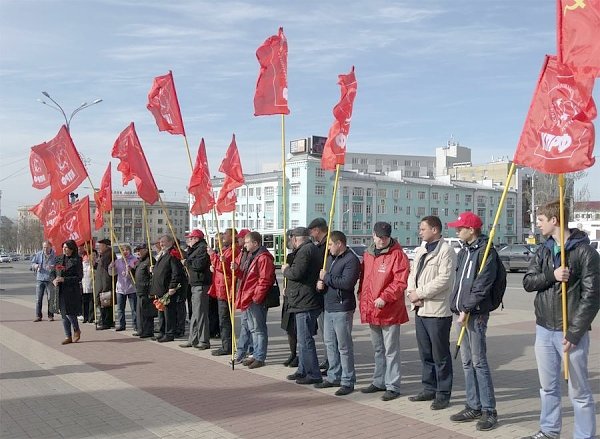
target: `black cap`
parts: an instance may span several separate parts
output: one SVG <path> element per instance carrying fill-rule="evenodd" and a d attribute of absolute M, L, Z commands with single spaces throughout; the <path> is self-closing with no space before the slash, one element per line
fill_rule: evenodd
<path fill-rule="evenodd" d="M 111 240 L 106 238 L 103 239 L 98 241 L 99 244 L 104 244 L 108 246 L 111 246 Z"/>
<path fill-rule="evenodd" d="M 327 228 L 327 223 L 325 219 L 321 217 L 320 217 L 313 219 L 307 227 L 310 231 L 310 229 L 318 228 L 323 229 Z"/>
<path fill-rule="evenodd" d="M 386 238 L 391 237 L 391 235 L 392 229 L 390 224 L 386 222 L 377 222 L 374 226 L 373 231 L 377 237 L 382 238 Z"/>
<path fill-rule="evenodd" d="M 290 233 L 290 236 L 310 236 L 309 229 L 305 227 L 297 227 L 293 229 L 292 229 Z"/>

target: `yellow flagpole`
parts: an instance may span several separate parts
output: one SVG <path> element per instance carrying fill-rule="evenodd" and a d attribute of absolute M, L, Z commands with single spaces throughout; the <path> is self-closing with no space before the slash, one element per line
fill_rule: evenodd
<path fill-rule="evenodd" d="M 116 327 L 116 314 L 115 316 L 116 308 L 116 297 L 114 277 L 110 275 L 111 279 L 112 304 L 113 308 L 113 321 L 114 322 Z M 111 209 L 110 214 L 110 221 L 111 237 L 114 236 L 113 221 L 113 212 Z M 115 266 L 114 265 L 114 253 L 111 245 L 111 265 Z M 107 270 L 108 272 L 108 268 L 107 266 Z"/>
<path fill-rule="evenodd" d="M 558 178 L 559 184 L 560 223 L 560 236 L 561 268 L 566 268 L 566 255 L 564 245 L 565 240 L 564 233 L 564 223 L 565 225 L 564 210 L 565 182 L 564 174 L 559 174 Z M 567 303 L 567 282 L 561 282 L 561 288 L 562 316 L 563 336 L 566 336 L 568 328 Z M 564 351 L 564 378 L 567 382 L 569 378 L 569 353 Z"/>
<path fill-rule="evenodd" d="M 158 195 L 160 203 L 167 220 L 167 224 L 170 230 L 174 240 L 177 248 L 182 258 L 184 257 L 184 254 L 181 249 L 179 243 L 179 241 L 174 230 L 167 210 L 162 199 L 160 192 L 158 192 Z M 189 278 L 189 273 L 188 269 L 184 265 L 184 269 L 185 269 L 188 276 Z"/>
<path fill-rule="evenodd" d="M 88 261 L 89 261 L 91 270 L 92 286 L 92 295 L 94 314 L 94 322 L 97 326 L 97 319 L 96 298 L 95 275 L 94 264 L 93 249 L 92 242 L 94 241 L 86 241 L 86 247 L 89 242 Z"/>
<path fill-rule="evenodd" d="M 512 162 L 504 187 L 496 214 L 490 232 L 479 271 L 480 274 L 485 264 L 491 248 L 493 244 L 493 240 L 495 235 L 496 225 L 498 224 L 502 209 L 505 202 L 511 180 L 515 170 L 515 163 Z M 457 341 L 454 358 L 456 358 L 458 354 L 462 340 L 466 331 L 467 326 L 469 319 L 469 315 L 467 312 Z"/>
<path fill-rule="evenodd" d="M 283 237 L 282 264 L 286 264 L 287 246 L 287 208 L 286 173 L 286 165 L 285 142 L 285 115 L 281 113 L 281 141 L 282 163 L 282 192 L 283 214 Z"/>
<path fill-rule="evenodd" d="M 334 186 L 331 205 L 329 217 L 329 225 L 327 233 L 326 241 L 325 246 L 325 253 L 323 261 L 323 270 L 325 270 L 326 266 L 328 251 L 329 240 L 333 222 L 333 216 L 334 214 L 336 197 L 338 185 L 340 165 L 336 163 L 336 170 L 335 177 Z"/>
<path fill-rule="evenodd" d="M 150 265 L 151 269 L 153 267 L 152 254 L 152 248 L 149 230 L 147 218 L 147 210 L 146 203 L 143 199 L 143 217 L 146 234 L 147 240 L 148 249 L 150 257 Z"/>
<path fill-rule="evenodd" d="M 232 368 L 236 367 L 235 366 L 235 354 L 237 346 L 236 340 L 235 329 L 235 293 L 236 289 L 235 280 L 235 270 L 232 269 L 231 298 L 228 297 L 228 302 L 230 298 L 231 300 L 229 304 L 230 318 L 232 329 L 231 333 L 232 335 L 232 345 L 231 360 Z M 235 207 L 232 216 L 232 259 L 231 264 L 234 264 L 236 259 L 235 254 L 236 244 L 235 211 Z"/>

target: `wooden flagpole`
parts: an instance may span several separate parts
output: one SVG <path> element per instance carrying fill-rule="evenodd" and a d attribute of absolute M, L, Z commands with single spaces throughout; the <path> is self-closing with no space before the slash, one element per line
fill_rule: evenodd
<path fill-rule="evenodd" d="M 235 278 L 235 270 L 232 269 L 232 274 L 231 293 L 230 302 L 228 297 L 230 316 L 232 331 L 232 342 L 231 361 L 232 369 L 236 368 L 235 367 L 235 354 L 237 347 L 235 332 L 235 293 L 236 289 Z M 232 227 L 231 231 L 232 237 L 232 257 L 231 264 L 234 265 L 236 258 L 235 254 L 236 244 L 236 235 L 235 212 L 235 208 L 232 213 Z"/>
<path fill-rule="evenodd" d="M 286 264 L 287 248 L 287 211 L 286 170 L 285 138 L 285 115 L 281 113 L 281 142 L 282 164 L 282 192 L 283 214 L 283 237 L 282 264 Z"/>
<path fill-rule="evenodd" d="M 511 180 L 515 170 L 515 164 L 512 162 L 504 187 L 501 197 L 490 232 L 479 271 L 480 274 L 485 264 L 491 248 L 493 244 L 493 240 L 495 235 L 496 225 L 498 224 L 501 212 L 505 202 Z M 466 331 L 469 319 L 469 315 L 467 312 L 457 341 L 454 357 L 455 359 L 458 354 L 462 340 Z"/>
<path fill-rule="evenodd" d="M 170 230 L 176 245 L 182 259 L 184 257 L 184 253 L 183 253 L 179 244 L 179 241 L 174 230 L 167 210 L 162 199 L 162 197 L 160 191 L 157 191 L 159 199 L 162 209 L 164 212 L 167 220 L 167 224 Z M 186 266 L 184 266 L 184 268 L 189 278 L 189 272 Z"/>
<path fill-rule="evenodd" d="M 566 259 L 564 229 L 565 220 L 564 209 L 565 183 L 565 179 L 564 174 L 558 174 L 559 188 L 560 221 L 560 252 L 561 268 L 566 268 Z M 565 337 L 568 329 L 567 302 L 567 286 L 568 282 L 561 282 L 562 317 L 563 337 Z M 567 382 L 569 377 L 569 352 L 565 350 L 563 359 L 564 361 L 564 378 Z"/>
<path fill-rule="evenodd" d="M 143 205 L 143 218 L 145 229 L 147 241 L 148 249 L 150 256 L 150 267 L 153 268 L 152 253 L 152 247 L 149 230 L 147 216 L 147 211 L 146 202 L 142 199 Z"/>
<path fill-rule="evenodd" d="M 116 327 L 116 297 L 115 284 L 114 277 L 110 275 L 111 279 L 111 285 L 113 313 L 113 321 Z M 113 212 L 111 208 L 110 215 L 110 221 L 111 237 L 114 236 L 113 225 Z M 110 249 L 111 253 L 111 265 L 114 265 L 114 253 L 112 249 L 112 244 Z M 107 269 L 108 272 L 108 266 Z"/>
<path fill-rule="evenodd" d="M 322 267 L 325 271 L 328 252 L 329 240 L 332 227 L 334 211 L 335 211 L 335 204 L 338 185 L 340 165 L 336 163 L 336 169 L 333 193 L 329 216 L 329 225 L 327 233 L 325 247 L 325 252 Z"/>

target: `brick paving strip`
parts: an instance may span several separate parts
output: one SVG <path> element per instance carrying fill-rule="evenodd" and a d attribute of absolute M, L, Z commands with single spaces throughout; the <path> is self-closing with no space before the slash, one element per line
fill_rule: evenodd
<path fill-rule="evenodd" d="M 51 373 L 58 367 L 62 372 L 58 377 L 82 392 L 100 400 L 144 429 L 158 437 L 220 437 L 309 438 L 334 437 L 355 438 L 439 438 L 468 437 L 513 438 L 531 434 L 529 426 L 501 423 L 497 429 L 486 433 L 476 432 L 474 423 L 454 424 L 447 419 L 454 409 L 432 412 L 426 403 L 410 403 L 405 397 L 385 404 L 375 396 L 356 393 L 344 398 L 333 397 L 331 389 L 321 390 L 301 386 L 285 381 L 285 375 L 293 370 L 275 365 L 251 371 L 241 368 L 231 371 L 224 358 L 211 357 L 209 352 L 178 348 L 174 342 L 162 345 L 111 331 L 94 331 L 92 325 L 83 325 L 82 343 L 75 345 L 60 346 L 63 335 L 61 322 L 31 324 L 31 304 L 23 299 L 2 299 L 0 311 L 1 343 Z M 523 411 L 532 409 L 530 401 Z M 455 402 L 453 408 L 460 409 L 460 404 Z M 518 405 L 525 401 L 513 401 Z"/>

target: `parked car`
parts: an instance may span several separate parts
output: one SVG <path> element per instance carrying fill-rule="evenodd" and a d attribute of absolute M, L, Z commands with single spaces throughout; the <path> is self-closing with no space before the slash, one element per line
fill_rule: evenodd
<path fill-rule="evenodd" d="M 0 263 L 9 263 L 11 262 L 11 258 L 10 255 L 6 254 L 0 254 Z"/>
<path fill-rule="evenodd" d="M 454 249 L 455 253 L 459 253 L 462 247 L 462 245 L 461 241 L 457 238 L 444 238 L 445 241 Z"/>
<path fill-rule="evenodd" d="M 600 240 L 592 240 L 591 239 L 590 244 L 600 255 Z"/>
<path fill-rule="evenodd" d="M 24 258 L 22 259 L 26 261 L 31 259 L 32 255 L 30 254 L 26 254 L 22 257 Z"/>
<path fill-rule="evenodd" d="M 404 245 L 406 246 L 402 246 L 402 248 L 410 261 L 414 260 L 415 254 L 418 247 L 419 249 L 419 246 L 415 245 Z"/>
<path fill-rule="evenodd" d="M 528 244 L 511 244 L 504 247 L 498 251 L 499 257 L 507 271 L 513 272 L 527 269 L 530 261 L 534 256 L 536 247 Z"/>
<path fill-rule="evenodd" d="M 363 262 L 363 255 L 367 247 L 367 246 L 361 244 L 359 245 L 348 245 L 349 249 L 356 255 L 361 263 Z"/>

